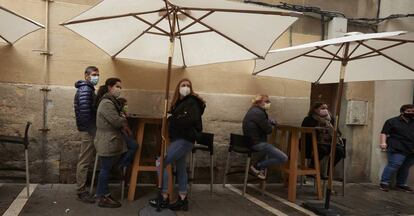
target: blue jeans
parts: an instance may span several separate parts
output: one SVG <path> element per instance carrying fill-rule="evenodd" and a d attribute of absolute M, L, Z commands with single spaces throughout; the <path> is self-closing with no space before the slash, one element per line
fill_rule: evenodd
<path fill-rule="evenodd" d="M 175 162 L 176 170 L 178 185 L 179 193 L 187 193 L 188 177 L 186 167 L 186 157 L 188 153 L 192 150 L 193 143 L 183 139 L 177 139 L 170 143 L 167 152 L 166 156 L 164 160 L 164 168 L 163 181 L 162 192 L 166 193 L 168 190 L 168 175 L 167 171 L 165 167 Z"/>
<path fill-rule="evenodd" d="M 396 184 L 399 186 L 403 186 L 407 185 L 407 179 L 409 174 L 409 170 L 410 168 L 414 163 L 414 154 L 406 155 L 401 154 L 397 153 L 387 152 L 388 158 L 388 163 L 386 167 L 384 169 L 381 179 L 381 183 L 389 185 L 391 181 L 392 176 L 397 172 L 397 180 Z"/>
<path fill-rule="evenodd" d="M 123 138 L 127 145 L 127 152 L 124 153 L 119 163 L 121 167 L 126 167 L 130 166 L 132 162 L 136 152 L 138 145 L 136 141 L 131 137 L 123 133 L 122 134 Z"/>
<path fill-rule="evenodd" d="M 116 156 L 104 157 L 100 156 L 99 158 L 101 163 L 101 166 L 98 179 L 97 191 L 96 192 L 97 197 L 101 197 L 106 196 L 110 194 L 108 185 L 108 181 L 111 169 L 116 162 L 119 157 L 120 156 Z"/>
<path fill-rule="evenodd" d="M 278 149 L 274 146 L 268 143 L 263 142 L 251 146 L 251 149 L 258 152 L 263 153 L 267 156 L 267 159 L 262 160 L 256 164 L 257 168 L 262 169 L 264 169 L 272 165 L 276 165 L 284 163 L 288 160 L 288 158 L 286 154 Z"/>

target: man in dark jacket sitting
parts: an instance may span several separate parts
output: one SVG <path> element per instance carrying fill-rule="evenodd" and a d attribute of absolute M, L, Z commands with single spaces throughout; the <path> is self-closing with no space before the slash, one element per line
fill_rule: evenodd
<path fill-rule="evenodd" d="M 94 86 L 99 82 L 99 70 L 94 66 L 90 66 L 85 69 L 84 75 L 86 80 L 80 80 L 75 83 L 77 90 L 74 99 L 74 106 L 76 117 L 76 123 L 81 139 L 81 145 L 77 167 L 76 175 L 77 187 L 77 192 L 79 200 L 88 203 L 93 203 L 96 201 L 90 193 L 86 190 L 86 185 L 88 169 L 93 162 L 95 151 L 93 142 L 96 130 L 96 107 L 94 107 L 96 95 Z"/>
<path fill-rule="evenodd" d="M 264 170 L 268 167 L 272 165 L 282 164 L 287 161 L 288 157 L 281 151 L 271 144 L 267 143 L 267 135 L 272 132 L 272 126 L 276 125 L 275 121 L 268 118 L 266 111 L 270 109 L 271 104 L 268 95 L 257 95 L 252 101 L 252 105 L 246 114 L 243 121 L 243 133 L 251 139 L 252 143 L 251 149 L 255 151 L 260 152 L 266 154 L 267 159 L 259 161 L 255 164 L 250 166 L 250 171 L 262 180 L 266 178 Z"/>

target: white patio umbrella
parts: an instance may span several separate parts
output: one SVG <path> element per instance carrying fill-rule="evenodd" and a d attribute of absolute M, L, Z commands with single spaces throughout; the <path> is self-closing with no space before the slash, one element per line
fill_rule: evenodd
<path fill-rule="evenodd" d="M 163 143 L 161 153 L 162 160 L 164 156 L 165 148 L 166 115 L 167 111 L 171 70 L 172 65 L 184 67 L 223 62 L 263 58 L 274 42 L 297 18 L 298 13 L 277 9 L 272 9 L 230 1 L 220 0 L 130 0 L 105 0 L 76 17 L 62 24 L 66 27 L 86 38 L 113 58 L 123 58 L 150 61 L 160 63 L 168 63 L 163 122 Z M 161 160 L 161 170 L 164 166 Z M 179 43 L 174 43 L 177 38 Z M 162 182 L 158 182 L 160 187 Z"/>
<path fill-rule="evenodd" d="M 17 14 L 1 6 L 0 7 L 0 43 L 6 43 L 11 45 L 21 38 L 28 34 L 44 27 L 44 26 L 32 20 Z"/>
<path fill-rule="evenodd" d="M 325 208 L 329 208 L 329 196 L 332 189 L 332 182 L 336 143 L 340 112 L 342 94 L 344 82 L 384 80 L 393 80 L 414 79 L 414 63 L 413 59 L 414 51 L 414 34 L 401 31 L 391 32 L 364 34 L 360 33 L 333 39 L 326 40 L 287 48 L 270 51 L 265 60 L 256 60 L 256 65 L 253 74 L 256 75 L 278 77 L 311 82 L 316 83 L 335 83 L 339 82 L 337 95 L 334 132 L 332 143 L 329 172 L 329 177 Z"/>

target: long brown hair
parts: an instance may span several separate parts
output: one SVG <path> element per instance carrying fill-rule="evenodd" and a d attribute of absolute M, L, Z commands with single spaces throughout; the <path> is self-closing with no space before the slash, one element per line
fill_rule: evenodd
<path fill-rule="evenodd" d="M 180 94 L 179 91 L 181 83 L 185 81 L 189 82 L 190 86 L 190 95 L 192 95 L 196 97 L 202 101 L 204 103 L 206 102 L 197 94 L 193 91 L 192 83 L 188 78 L 184 78 L 180 80 L 176 86 L 171 104 L 170 109 L 175 106 L 177 102 L 178 102 L 180 98 Z"/>

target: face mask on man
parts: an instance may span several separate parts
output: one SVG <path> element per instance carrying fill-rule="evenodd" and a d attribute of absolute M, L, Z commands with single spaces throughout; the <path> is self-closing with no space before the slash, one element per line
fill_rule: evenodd
<path fill-rule="evenodd" d="M 99 80 L 99 76 L 91 76 L 91 78 L 90 82 L 95 86 L 98 84 Z"/>
<path fill-rule="evenodd" d="M 263 107 L 265 110 L 270 110 L 271 105 L 270 101 L 269 103 L 265 103 Z"/>
<path fill-rule="evenodd" d="M 190 94 L 191 93 L 191 89 L 189 87 L 185 86 L 181 87 L 180 87 L 179 91 L 180 95 L 184 97 Z"/>
<path fill-rule="evenodd" d="M 120 97 L 121 93 L 121 89 L 116 87 L 114 87 L 111 92 L 112 95 L 116 98 Z"/>
<path fill-rule="evenodd" d="M 409 119 L 413 119 L 414 117 L 414 113 L 403 113 L 403 116 Z"/>

